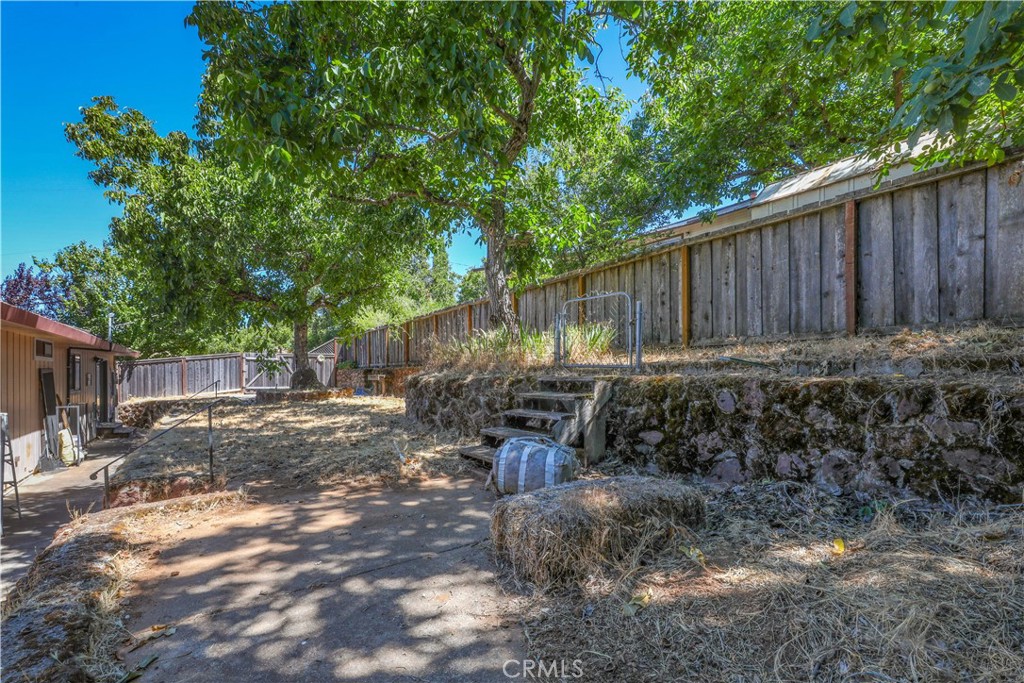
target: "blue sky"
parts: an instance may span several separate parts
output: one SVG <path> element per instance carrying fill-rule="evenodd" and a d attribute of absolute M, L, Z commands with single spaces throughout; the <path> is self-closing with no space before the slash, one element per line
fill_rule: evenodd
<path fill-rule="evenodd" d="M 83 240 L 99 246 L 107 235 L 110 218 L 120 212 L 86 176 L 92 165 L 73 156 L 73 146 L 64 139 L 63 124 L 79 120 L 78 110 L 97 95 L 113 95 L 119 104 L 140 110 L 155 122 L 160 133 L 183 129 L 191 132 L 203 66 L 200 43 L 195 29 L 183 24 L 193 4 L 172 2 L 5 2 L 0 3 L 0 204 L 0 253 L 3 275 L 9 275 L 22 260 L 30 264 L 33 256 L 46 258 L 65 245 Z M 602 30 L 598 41 L 604 46 L 599 65 L 604 76 L 634 99 L 644 92 L 643 82 L 627 77 L 617 28 Z M 449 252 L 453 268 L 459 272 L 480 264 L 484 253 L 474 234 L 455 235 Z"/>

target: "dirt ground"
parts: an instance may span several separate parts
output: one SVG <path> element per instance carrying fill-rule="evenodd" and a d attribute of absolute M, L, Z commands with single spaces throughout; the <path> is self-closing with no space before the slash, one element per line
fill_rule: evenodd
<path fill-rule="evenodd" d="M 454 435 L 430 431 L 405 417 L 404 400 L 390 397 L 354 397 L 312 402 L 292 402 L 263 405 L 233 402 L 218 405 L 213 410 L 214 475 L 225 478 L 229 489 L 243 484 L 284 488 L 326 486 L 342 483 L 387 484 L 446 476 L 460 476 L 472 468 L 456 451 L 461 442 Z M 208 426 L 205 414 L 186 423 L 140 449 L 123 464 L 112 481 L 115 487 L 130 481 L 188 473 L 200 478 L 208 474 Z M 140 436 L 140 441 L 166 429 L 183 416 L 170 413 Z"/>
<path fill-rule="evenodd" d="M 127 656 L 128 669 L 158 654 L 140 681 L 308 681 L 331 680 L 388 681 L 499 681 L 504 661 L 525 657 L 517 623 L 504 620 L 504 599 L 493 576 L 488 539 L 490 495 L 482 490 L 482 478 L 434 480 L 396 489 L 365 487 L 280 493 L 228 516 L 213 515 L 179 524 L 152 526 L 149 566 L 137 576 L 128 604 L 133 631 L 144 634 L 155 625 L 172 625 L 174 635 L 153 640 Z"/>
<path fill-rule="evenodd" d="M 706 489 L 708 518 L 703 528 L 681 531 L 677 547 L 597 570 L 571 588 L 538 589 L 517 603 L 532 656 L 544 661 L 579 660 L 582 681 L 704 681 L 724 683 L 786 681 L 857 683 L 868 681 L 1020 681 L 1024 661 L 1024 505 L 995 505 L 976 500 L 949 502 L 866 500 L 835 496 L 806 484 L 763 482 L 724 490 Z"/>

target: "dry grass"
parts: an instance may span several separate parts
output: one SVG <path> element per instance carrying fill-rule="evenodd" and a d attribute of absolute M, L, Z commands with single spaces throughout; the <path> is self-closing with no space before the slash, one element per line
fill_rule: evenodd
<path fill-rule="evenodd" d="M 470 465 L 456 453 L 459 443 L 454 436 L 433 432 L 404 417 L 404 400 L 386 397 L 355 397 L 313 402 L 293 402 L 263 405 L 230 403 L 214 408 L 215 474 L 226 477 L 229 485 L 269 482 L 286 486 L 303 487 L 344 482 L 385 483 L 455 474 L 465 471 Z M 208 473 L 207 429 L 205 415 L 178 428 L 134 453 L 112 478 L 114 486 L 145 479 L 165 480 L 173 475 L 190 474 L 200 479 Z M 153 426 L 153 433 L 177 421 L 174 415 L 168 415 Z"/>
<path fill-rule="evenodd" d="M 913 359 L 921 362 L 924 368 L 937 371 L 961 368 L 967 370 L 985 369 L 987 363 L 1005 361 L 1010 365 L 1022 362 L 1021 353 L 1024 348 L 1024 329 L 978 324 L 943 330 L 912 331 L 907 328 L 893 335 L 867 335 L 818 339 L 790 339 L 774 342 L 749 342 L 737 340 L 727 345 L 682 348 L 644 347 L 644 361 L 650 365 L 670 366 L 716 362 L 722 355 L 748 359 L 783 368 L 795 363 L 818 365 L 832 362 L 844 365 L 859 361 L 892 361 L 897 363 Z M 1018 364 L 1017 373 L 1022 372 Z"/>
<path fill-rule="evenodd" d="M 118 681 L 127 673 L 115 656 L 117 649 L 132 636 L 122 621 L 122 601 L 134 577 L 145 565 L 145 546 L 151 535 L 147 526 L 185 520 L 205 514 L 216 514 L 246 504 L 245 495 L 220 493 L 161 503 L 75 516 L 71 522 L 60 529 L 49 547 L 37 557 L 28 574 L 18 582 L 3 605 L 4 681 Z"/>
<path fill-rule="evenodd" d="M 919 361 L 923 370 L 948 372 L 1007 371 L 1019 375 L 1024 374 L 1024 329 L 981 324 L 938 330 L 903 330 L 895 334 L 811 339 L 790 338 L 771 342 L 736 339 L 712 346 L 644 346 L 642 358 L 650 371 L 663 372 L 710 365 L 712 370 L 722 367 L 721 356 L 737 357 L 767 364 L 785 371 L 803 374 L 843 370 L 855 364 L 865 365 Z M 525 333 L 521 347 L 512 344 L 505 333 L 493 332 L 477 335 L 465 342 L 432 345 L 428 353 L 427 368 L 433 370 L 455 369 L 474 372 L 544 370 L 553 370 L 553 338 L 550 331 Z M 605 349 L 584 351 L 581 359 L 591 362 L 607 363 L 611 361 Z M 725 364 L 731 368 L 758 371 L 757 366 Z"/>
<path fill-rule="evenodd" d="M 955 507 L 913 501 L 894 505 L 864 505 L 797 484 L 777 482 L 709 494 L 707 527 L 678 547 L 588 579 L 573 590 L 538 594 L 524 601 L 523 610 L 531 655 L 544 660 L 581 660 L 586 680 L 668 681 L 1020 681 L 1024 665 L 1024 509 L 1020 506 Z M 835 539 L 843 540 L 840 554 Z"/>
<path fill-rule="evenodd" d="M 610 564 L 635 563 L 641 558 L 685 537 L 689 529 L 700 525 L 704 517 L 704 502 L 701 494 L 692 488 L 673 480 L 627 476 L 576 482 L 498 500 L 492 513 L 491 534 L 494 548 L 499 558 L 508 564 L 518 579 L 542 586 L 578 581 L 601 571 Z"/>

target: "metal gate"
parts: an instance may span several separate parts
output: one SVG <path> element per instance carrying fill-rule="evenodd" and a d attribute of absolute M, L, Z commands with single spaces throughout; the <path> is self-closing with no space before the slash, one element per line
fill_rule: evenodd
<path fill-rule="evenodd" d="M 634 301 L 625 291 L 591 295 L 567 300 L 555 320 L 555 338 L 554 351 L 556 364 L 569 368 L 640 369 L 642 361 L 642 301 Z"/>

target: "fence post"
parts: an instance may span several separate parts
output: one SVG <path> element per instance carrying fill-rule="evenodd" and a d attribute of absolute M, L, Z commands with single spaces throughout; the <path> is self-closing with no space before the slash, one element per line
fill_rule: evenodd
<path fill-rule="evenodd" d="M 680 302 L 681 342 L 683 347 L 689 347 L 691 338 L 690 319 L 690 273 L 689 250 L 688 245 L 682 245 L 680 249 Z"/>
<path fill-rule="evenodd" d="M 384 367 L 390 367 L 390 360 L 391 362 L 390 353 L 390 326 L 386 326 L 384 329 Z"/>
<path fill-rule="evenodd" d="M 245 387 L 245 361 L 244 352 L 239 352 L 239 390 L 243 391 Z"/>
<path fill-rule="evenodd" d="M 844 263 L 846 334 L 851 336 L 856 334 L 857 326 L 857 290 L 856 259 L 857 237 L 857 204 L 855 200 L 848 200 L 845 205 L 845 230 Z"/>
<path fill-rule="evenodd" d="M 410 346 L 411 322 L 409 321 L 403 324 L 404 337 L 403 341 L 404 349 L 404 355 L 405 365 L 408 366 L 411 364 L 410 359 Z"/>
<path fill-rule="evenodd" d="M 467 341 L 472 335 L 473 329 L 473 307 L 472 303 L 468 303 L 466 309 L 467 314 L 466 317 Z"/>
<path fill-rule="evenodd" d="M 183 356 L 180 361 L 181 370 L 181 374 L 182 396 L 188 396 L 187 375 L 187 361 Z"/>
<path fill-rule="evenodd" d="M 586 320 L 586 302 L 579 302 L 577 309 L 578 311 L 578 319 L 577 324 L 582 327 Z M 577 298 L 584 298 L 586 290 L 585 283 L 585 277 L 582 275 L 577 278 Z"/>

